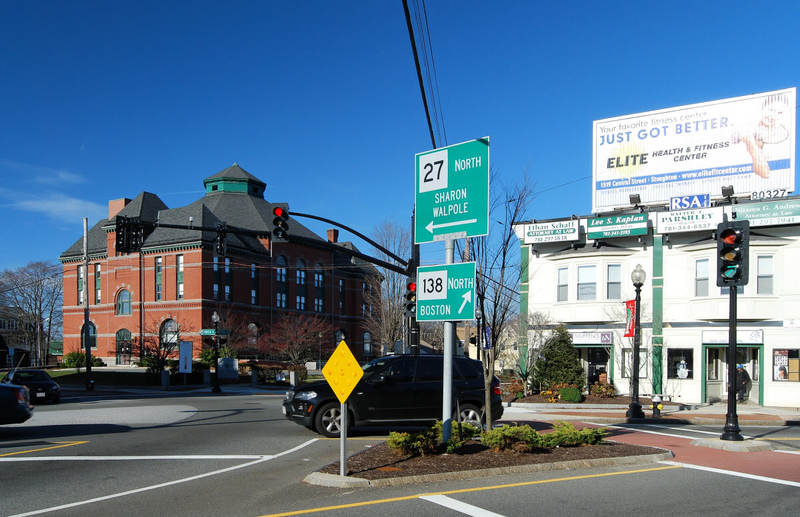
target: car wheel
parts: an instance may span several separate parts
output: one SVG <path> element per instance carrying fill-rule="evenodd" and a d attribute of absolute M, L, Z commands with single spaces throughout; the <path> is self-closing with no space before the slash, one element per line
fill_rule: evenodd
<path fill-rule="evenodd" d="M 465 404 L 460 407 L 460 422 L 469 424 L 480 429 L 483 425 L 483 413 L 477 406 L 470 404 Z"/>
<path fill-rule="evenodd" d="M 315 427 L 317 432 L 328 438 L 339 438 L 341 430 L 341 405 L 337 403 L 329 403 L 322 406 L 318 411 L 315 418 Z"/>

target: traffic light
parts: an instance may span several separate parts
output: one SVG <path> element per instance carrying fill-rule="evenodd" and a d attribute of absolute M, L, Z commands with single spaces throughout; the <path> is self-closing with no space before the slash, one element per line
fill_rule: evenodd
<path fill-rule="evenodd" d="M 219 222 L 217 226 L 217 233 L 215 241 L 215 254 L 220 257 L 224 257 L 226 254 L 226 224 L 223 222 Z"/>
<path fill-rule="evenodd" d="M 278 206 L 278 207 L 273 208 L 273 213 L 275 217 L 273 220 L 273 235 L 278 238 L 285 238 L 289 228 L 288 223 L 289 212 L 287 208 Z"/>
<path fill-rule="evenodd" d="M 131 227 L 130 222 L 126 216 L 116 216 L 115 226 L 116 242 L 115 248 L 117 254 L 126 254 L 131 252 Z"/>
<path fill-rule="evenodd" d="M 717 287 L 744 286 L 748 284 L 748 275 L 749 221 L 744 220 L 740 221 L 727 221 L 719 224 L 717 228 Z"/>
<path fill-rule="evenodd" d="M 417 285 L 416 281 L 417 279 L 417 272 L 415 263 L 413 259 L 409 259 L 406 270 L 408 277 L 406 285 L 406 289 L 403 302 L 404 306 L 404 315 L 409 318 L 416 317 Z"/>

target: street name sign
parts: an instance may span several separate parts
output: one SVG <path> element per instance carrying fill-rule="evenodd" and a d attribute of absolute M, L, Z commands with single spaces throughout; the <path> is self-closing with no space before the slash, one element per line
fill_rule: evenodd
<path fill-rule="evenodd" d="M 475 289 L 476 267 L 475 262 L 462 263 L 432 266 L 425 266 L 417 268 L 417 321 L 458 321 L 475 319 Z"/>
<path fill-rule="evenodd" d="M 489 136 L 415 155 L 416 166 L 415 225 L 415 244 L 487 235 L 489 216 Z"/>
<path fill-rule="evenodd" d="M 200 334 L 202 336 L 214 336 L 215 334 L 215 329 L 201 329 Z"/>

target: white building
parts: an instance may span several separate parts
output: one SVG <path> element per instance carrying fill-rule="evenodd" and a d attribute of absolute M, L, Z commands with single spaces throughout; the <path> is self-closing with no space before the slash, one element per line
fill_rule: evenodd
<path fill-rule="evenodd" d="M 575 346 L 579 348 L 590 385 L 604 372 L 620 394 L 629 394 L 633 338 L 625 337 L 626 314 L 625 301 L 636 298 L 630 275 L 638 263 L 648 275 L 641 292 L 640 394 L 660 393 L 684 403 L 707 403 L 726 399 L 730 300 L 729 289 L 717 287 L 717 224 L 725 220 L 750 221 L 749 260 L 749 284 L 738 288 L 737 319 L 737 363 L 744 364 L 752 380 L 748 402 L 769 406 L 797 406 L 800 399 L 800 278 L 793 274 L 800 266 L 800 197 L 792 197 L 770 202 L 747 201 L 731 204 L 731 198 L 719 199 L 716 207 L 669 211 L 666 206 L 632 207 L 627 211 L 533 222 L 517 226 L 522 252 L 521 314 L 546 314 L 550 329 L 563 323 L 572 335 Z M 520 331 L 520 345 L 534 334 L 523 319 Z"/>

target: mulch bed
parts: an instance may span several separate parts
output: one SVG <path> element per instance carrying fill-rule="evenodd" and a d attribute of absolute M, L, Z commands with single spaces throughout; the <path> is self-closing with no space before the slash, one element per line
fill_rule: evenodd
<path fill-rule="evenodd" d="M 600 397 L 588 395 L 584 397 L 583 402 L 571 404 L 578 408 L 583 404 L 610 405 L 629 405 L 631 401 L 631 396 Z M 546 404 L 551 404 L 550 397 L 538 394 L 524 398 L 518 399 L 513 395 L 509 394 L 503 396 L 503 402 L 510 402 Z M 650 398 L 640 397 L 638 402 L 643 406 L 648 406 L 652 403 Z M 681 405 L 680 403 L 663 401 L 660 404 L 667 405 Z M 569 404 L 569 403 L 559 400 L 555 403 L 562 404 Z"/>
<path fill-rule="evenodd" d="M 477 441 L 468 441 L 454 454 L 420 456 L 396 454 L 384 443 L 369 448 L 348 458 L 346 463 L 348 476 L 371 480 L 400 477 L 536 464 L 551 463 L 576 460 L 647 455 L 664 453 L 663 449 L 633 445 L 609 441 L 599 445 L 567 447 L 561 447 L 553 449 L 539 449 L 534 452 L 522 453 L 507 451 L 493 451 Z M 338 461 L 323 468 L 319 472 L 337 475 L 341 472 Z"/>

